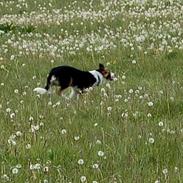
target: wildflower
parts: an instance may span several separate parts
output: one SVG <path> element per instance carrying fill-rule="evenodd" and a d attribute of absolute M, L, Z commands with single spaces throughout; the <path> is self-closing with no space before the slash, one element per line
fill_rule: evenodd
<path fill-rule="evenodd" d="M 107 108 L 107 109 L 109 112 L 112 111 L 112 107 L 110 106 L 108 107 Z"/>
<path fill-rule="evenodd" d="M 61 132 L 62 134 L 66 134 L 67 133 L 66 129 L 62 129 Z"/>
<path fill-rule="evenodd" d="M 19 92 L 17 88 L 16 90 L 15 88 L 14 93 L 18 94 Z"/>
<path fill-rule="evenodd" d="M 160 181 L 158 180 L 156 180 L 155 183 L 160 183 Z"/>
<path fill-rule="evenodd" d="M 148 112 L 147 117 L 151 118 L 149 117 L 152 117 L 151 113 L 149 113 Z"/>
<path fill-rule="evenodd" d="M 161 121 L 157 124 L 161 127 L 164 125 L 162 121 Z"/>
<path fill-rule="evenodd" d="M 84 164 L 84 160 L 83 159 L 79 159 L 78 162 L 79 165 L 83 165 Z"/>
<path fill-rule="evenodd" d="M 22 136 L 22 132 L 21 131 L 17 131 L 16 134 L 17 138 L 18 137 Z"/>
<path fill-rule="evenodd" d="M 76 141 L 77 141 L 81 138 L 79 136 L 75 136 L 74 139 Z"/>
<path fill-rule="evenodd" d="M 15 117 L 15 113 L 11 113 L 10 116 L 11 119 Z"/>
<path fill-rule="evenodd" d="M 148 142 L 149 140 L 149 143 L 153 144 L 154 142 L 154 138 L 150 137 L 152 138 L 149 138 Z"/>
<path fill-rule="evenodd" d="M 7 108 L 6 111 L 8 113 L 12 110 L 9 108 Z"/>
<path fill-rule="evenodd" d="M 96 163 L 92 165 L 93 169 L 98 169 L 99 167 L 100 166 Z"/>
<path fill-rule="evenodd" d="M 148 106 L 151 107 L 154 105 L 153 102 L 148 102 Z"/>
<path fill-rule="evenodd" d="M 27 144 L 26 147 L 26 149 L 30 149 L 31 148 L 31 144 Z"/>
<path fill-rule="evenodd" d="M 81 182 L 86 182 L 87 178 L 86 180 L 86 176 L 81 176 L 80 178 Z"/>
<path fill-rule="evenodd" d="M 129 92 L 131 95 L 133 93 L 133 89 L 130 89 Z"/>
<path fill-rule="evenodd" d="M 163 174 L 166 175 L 168 174 L 168 169 L 166 168 L 162 170 Z"/>
<path fill-rule="evenodd" d="M 99 139 L 98 141 L 97 139 L 96 144 L 102 144 L 102 143 Z"/>
<path fill-rule="evenodd" d="M 104 152 L 102 151 L 98 151 L 98 156 L 103 157 L 104 156 Z"/>
<path fill-rule="evenodd" d="M 19 170 L 17 169 L 19 168 L 13 168 L 12 171 L 13 174 L 17 174 Z"/>
<path fill-rule="evenodd" d="M 136 60 L 132 60 L 132 64 L 136 64 L 138 62 Z"/>

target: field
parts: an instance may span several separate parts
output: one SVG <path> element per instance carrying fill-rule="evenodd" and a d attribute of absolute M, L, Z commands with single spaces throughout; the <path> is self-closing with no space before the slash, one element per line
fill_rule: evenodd
<path fill-rule="evenodd" d="M 179 183 L 183 182 L 183 2 L 179 0 L 160 1 L 156 0 L 100 0 L 96 1 L 82 0 L 75 1 L 67 0 L 34 1 L 30 0 L 0 0 L 0 140 L 0 182 L 23 183 L 77 183 L 81 182 L 94 183 Z M 39 95 L 33 92 L 34 87 L 45 86 L 47 74 L 52 67 L 64 64 L 70 65 L 85 70 L 92 70 L 98 68 L 99 63 L 105 64 L 116 76 L 118 80 L 111 82 L 106 82 L 81 96 L 79 100 L 66 100 L 55 93 L 50 98 L 46 95 Z M 64 95 L 69 94 L 69 89 Z"/>

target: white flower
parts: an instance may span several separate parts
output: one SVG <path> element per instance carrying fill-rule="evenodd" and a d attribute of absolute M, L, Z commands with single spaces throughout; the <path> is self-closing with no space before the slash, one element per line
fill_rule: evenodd
<path fill-rule="evenodd" d="M 108 111 L 112 111 L 112 107 L 110 106 L 108 107 L 107 108 Z"/>
<path fill-rule="evenodd" d="M 97 139 L 96 144 L 102 144 L 102 143 L 99 139 L 98 141 Z"/>
<path fill-rule="evenodd" d="M 149 141 L 149 143 L 153 144 L 154 142 L 154 138 L 150 137 L 148 141 Z"/>
<path fill-rule="evenodd" d="M 16 167 L 17 168 L 19 169 L 23 167 L 22 166 L 21 164 L 17 164 Z"/>
<path fill-rule="evenodd" d="M 98 183 L 98 182 L 94 180 L 94 181 L 91 182 L 93 183 Z"/>
<path fill-rule="evenodd" d="M 52 104 L 51 100 L 50 102 L 49 100 L 48 105 L 51 106 Z"/>
<path fill-rule="evenodd" d="M 41 165 L 38 163 L 37 162 L 34 166 L 34 169 L 39 170 L 41 169 Z"/>
<path fill-rule="evenodd" d="M 16 134 L 16 136 L 20 136 L 18 137 L 22 136 L 22 132 L 21 131 L 17 131 Z"/>
<path fill-rule="evenodd" d="M 98 169 L 99 167 L 100 166 L 96 163 L 91 166 L 95 169 Z"/>
<path fill-rule="evenodd" d="M 155 183 L 160 183 L 160 181 L 158 180 L 156 180 Z"/>
<path fill-rule="evenodd" d="M 138 62 L 136 60 L 132 60 L 132 64 L 136 64 Z"/>
<path fill-rule="evenodd" d="M 166 174 L 164 175 L 168 174 L 168 169 L 166 168 L 162 170 L 163 174 Z"/>
<path fill-rule="evenodd" d="M 66 134 L 67 133 L 66 129 L 62 129 L 61 132 L 62 134 Z"/>
<path fill-rule="evenodd" d="M 133 89 L 130 89 L 129 92 L 131 95 L 133 93 Z"/>
<path fill-rule="evenodd" d="M 103 157 L 104 156 L 104 152 L 102 151 L 98 151 L 98 156 Z"/>
<path fill-rule="evenodd" d="M 11 119 L 15 117 L 15 113 L 11 113 L 10 116 Z"/>
<path fill-rule="evenodd" d="M 158 125 L 161 127 L 164 125 L 162 121 L 160 121 Z"/>
<path fill-rule="evenodd" d="M 83 165 L 84 164 L 84 160 L 83 159 L 79 159 L 78 162 L 79 165 Z"/>
<path fill-rule="evenodd" d="M 87 178 L 86 180 L 86 176 L 81 176 L 80 178 L 81 182 L 86 182 Z"/>
<path fill-rule="evenodd" d="M 148 102 L 148 106 L 151 107 L 154 105 L 153 102 Z"/>
<path fill-rule="evenodd" d="M 14 93 L 18 94 L 19 92 L 17 88 L 16 90 L 15 88 Z"/>
<path fill-rule="evenodd" d="M 19 170 L 17 169 L 19 168 L 13 168 L 12 171 L 13 174 L 17 174 Z"/>
<path fill-rule="evenodd" d="M 30 149 L 31 148 L 31 144 L 27 144 L 26 147 L 26 149 Z"/>
<path fill-rule="evenodd" d="M 149 113 L 148 112 L 147 117 L 151 118 L 149 117 L 152 117 L 151 113 Z"/>
<path fill-rule="evenodd" d="M 76 141 L 77 141 L 81 138 L 79 136 L 75 136 L 74 139 Z"/>
<path fill-rule="evenodd" d="M 7 108 L 6 111 L 8 113 L 12 110 L 9 108 Z"/>

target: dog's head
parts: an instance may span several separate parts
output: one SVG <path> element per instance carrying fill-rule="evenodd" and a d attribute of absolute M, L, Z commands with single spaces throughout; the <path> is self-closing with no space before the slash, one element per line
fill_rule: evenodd
<path fill-rule="evenodd" d="M 114 73 L 110 72 L 107 68 L 105 68 L 103 64 L 100 63 L 99 65 L 99 69 L 96 71 L 98 71 L 102 74 L 105 79 L 113 81 L 111 80 L 114 80 Z"/>

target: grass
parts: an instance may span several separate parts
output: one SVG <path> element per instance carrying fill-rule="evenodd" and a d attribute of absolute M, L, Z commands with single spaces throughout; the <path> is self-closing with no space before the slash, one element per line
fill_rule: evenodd
<path fill-rule="evenodd" d="M 61 182 L 66 183 L 89 182 L 108 183 L 123 182 L 127 183 L 156 182 L 177 183 L 183 180 L 182 170 L 183 166 L 182 142 L 183 138 L 182 115 L 183 104 L 182 99 L 183 90 L 182 85 L 182 79 L 183 57 L 181 45 L 182 36 L 181 29 L 181 21 L 182 15 L 178 10 L 172 14 L 171 9 L 180 9 L 183 5 L 177 0 L 177 4 L 168 2 L 153 5 L 149 2 L 142 4 L 131 4 L 127 1 L 120 1 L 110 7 L 110 0 L 104 3 L 96 2 L 91 4 L 80 1 L 74 3 L 70 1 L 64 1 L 62 5 L 60 1 L 54 0 L 50 5 L 46 2 L 40 1 L 36 4 L 31 1 L 26 1 L 24 5 L 15 1 L 8 2 L 4 1 L 0 5 L 0 15 L 10 14 L 15 15 L 20 14 L 23 18 L 22 23 L 15 17 L 7 18 L 6 22 L 0 17 L 0 71 L 1 75 L 0 82 L 0 182 L 39 182 L 50 183 Z M 104 64 L 117 75 L 118 80 L 107 84 L 105 83 L 86 94 L 81 96 L 79 100 L 73 100 L 67 101 L 54 93 L 51 97 L 51 104 L 48 95 L 38 96 L 32 90 L 38 86 L 44 86 L 48 72 L 53 67 L 64 64 L 71 65 L 84 70 L 94 70 L 100 62 Z M 34 19 L 24 20 L 24 11 L 30 13 L 35 9 L 37 13 L 43 16 L 42 7 L 51 12 L 53 8 L 64 10 L 70 10 L 75 15 L 66 17 L 67 21 L 57 24 L 53 17 L 58 15 L 51 14 L 53 21 L 49 24 L 43 22 L 47 20 L 42 17 L 42 23 L 38 23 Z M 90 20 L 82 17 L 75 17 L 78 9 L 83 9 L 87 12 L 103 10 L 98 15 L 92 14 Z M 154 14 L 147 18 L 143 12 L 155 7 Z M 161 13 L 162 9 L 166 12 L 159 18 L 152 16 L 156 13 Z M 177 32 L 172 27 L 172 23 L 177 27 Z M 137 41 L 144 36 L 146 41 Z M 156 28 L 151 27 L 154 21 Z M 105 12 L 108 8 L 107 18 Z M 114 15 L 115 11 L 120 14 Z M 50 18 L 49 14 L 45 17 Z"/>

